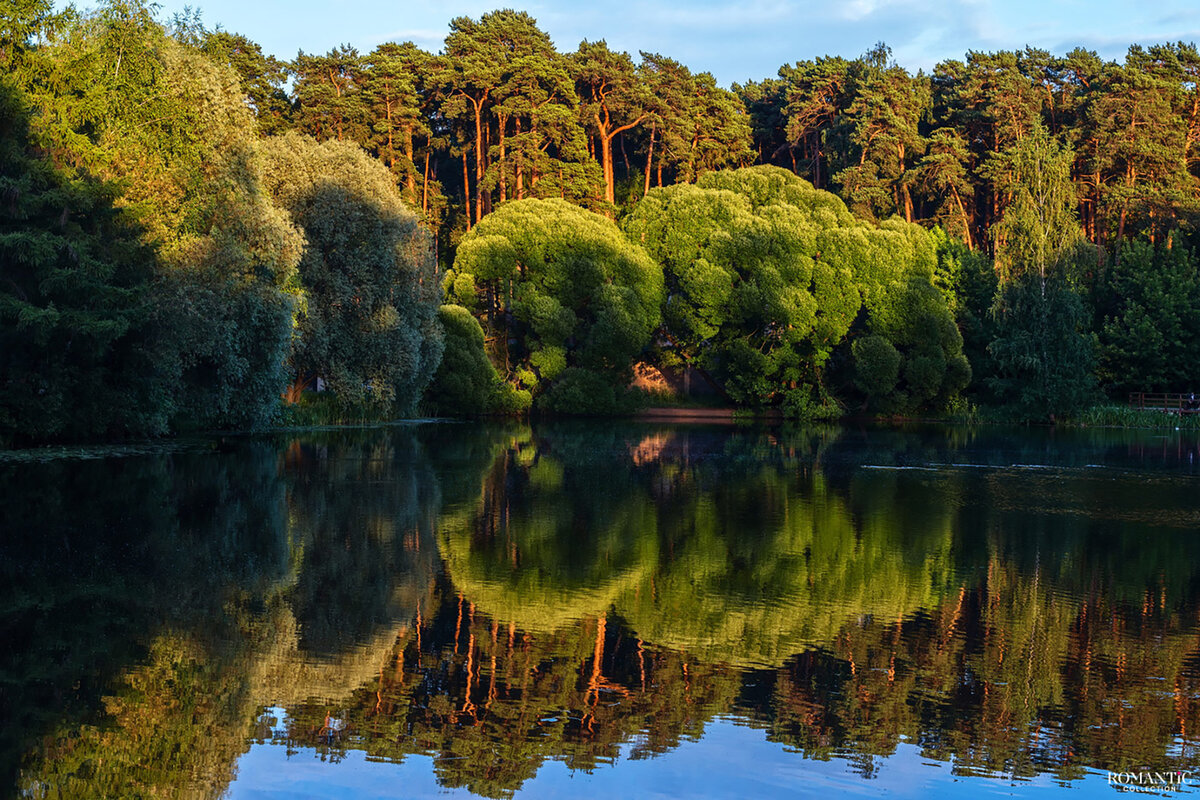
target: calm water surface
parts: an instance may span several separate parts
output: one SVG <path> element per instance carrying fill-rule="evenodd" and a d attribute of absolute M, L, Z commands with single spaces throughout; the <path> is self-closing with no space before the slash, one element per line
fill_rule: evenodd
<path fill-rule="evenodd" d="M 1138 791 L 1193 793 L 1200 784 L 1200 446 L 1195 434 L 977 429 L 770 429 L 611 424 L 431 424 L 191 441 L 158 447 L 0 453 L 0 784 L 5 794 L 29 797 L 790 797 L 818 795 L 1115 797 L 1109 773 L 1186 773 L 1183 783 L 1136 786 Z"/>

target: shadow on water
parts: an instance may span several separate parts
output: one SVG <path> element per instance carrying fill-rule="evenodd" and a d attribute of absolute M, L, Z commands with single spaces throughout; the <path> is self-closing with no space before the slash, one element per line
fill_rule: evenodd
<path fill-rule="evenodd" d="M 918 744 L 924 759 L 953 763 L 953 775 L 1078 778 L 1088 769 L 1189 769 L 1197 760 L 1192 737 L 1200 727 L 1200 587 L 1193 555 L 1199 523 L 1195 440 L 1133 432 L 1067 432 L 990 429 L 723 428 L 595 423 L 441 424 L 226 440 L 175 452 L 0 462 L 0 638 L 10 645 L 0 657 L 0 780 L 26 796 L 219 796 L 235 779 L 237 760 L 252 747 L 280 746 L 337 762 L 353 749 L 396 763 L 416 754 L 431 757 L 438 783 L 492 797 L 510 796 L 551 759 L 583 771 L 661 755 L 702 736 L 712 720 L 733 718 L 810 759 L 841 758 L 869 779 L 903 742 Z"/>

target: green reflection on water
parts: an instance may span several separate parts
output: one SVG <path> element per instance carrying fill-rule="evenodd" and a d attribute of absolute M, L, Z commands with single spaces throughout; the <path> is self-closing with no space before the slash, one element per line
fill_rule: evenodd
<path fill-rule="evenodd" d="M 390 760 L 431 753 L 440 782 L 490 796 L 509 796 L 551 758 L 585 770 L 613 762 L 625 743 L 638 758 L 669 751 L 718 715 L 733 715 L 811 758 L 846 757 L 865 776 L 905 738 L 961 773 L 1078 776 L 1085 767 L 1186 769 L 1197 762 L 1192 738 L 1200 728 L 1198 649 L 1196 442 L 1120 432 L 1075 435 L 999 430 L 718 429 L 565 424 L 434 425 L 203 442 L 175 452 L 11 459 L 1 465 L 0 637 L 11 645 L 0 659 L 0 780 L 37 797 L 217 796 L 233 780 L 236 760 L 256 740 L 313 748 L 331 759 L 353 747 Z"/>

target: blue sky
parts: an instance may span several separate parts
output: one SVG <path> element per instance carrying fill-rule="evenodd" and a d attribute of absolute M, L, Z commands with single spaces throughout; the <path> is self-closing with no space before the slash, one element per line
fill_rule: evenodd
<path fill-rule="evenodd" d="M 945 58 L 962 58 L 967 50 L 1018 49 L 1028 44 L 1062 54 L 1079 45 L 1119 60 L 1131 42 L 1200 41 L 1200 3 L 1195 0 L 827 0 L 731 0 L 600 2 L 593 0 L 512 0 L 423 2 L 374 0 L 335 3 L 317 0 L 159 0 L 164 19 L 189 4 L 201 10 L 205 24 L 245 34 L 279 57 L 291 59 L 297 51 L 322 52 L 345 42 L 367 52 L 380 42 L 411 40 L 431 51 L 439 51 L 451 17 L 475 16 L 505 5 L 530 12 L 563 52 L 575 49 L 581 39 L 606 39 L 611 46 L 631 52 L 650 51 L 673 57 L 695 70 L 710 70 L 722 85 L 774 75 L 781 64 L 826 54 L 856 57 L 881 39 L 892 47 L 897 62 L 911 69 L 928 69 Z"/>

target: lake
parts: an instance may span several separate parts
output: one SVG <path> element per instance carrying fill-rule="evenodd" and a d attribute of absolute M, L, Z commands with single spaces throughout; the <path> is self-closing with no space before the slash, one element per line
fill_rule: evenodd
<path fill-rule="evenodd" d="M 5 794 L 34 798 L 631 797 L 778 798 L 817 795 L 1114 797 L 1116 792 L 1193 793 L 1200 784 L 1200 447 L 1196 433 L 935 427 L 726 427 L 575 421 L 547 423 L 429 423 L 184 440 L 152 445 L 0 453 L 0 775 Z"/>

